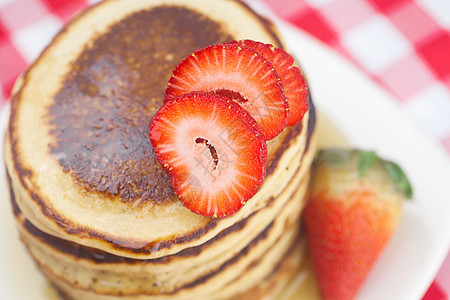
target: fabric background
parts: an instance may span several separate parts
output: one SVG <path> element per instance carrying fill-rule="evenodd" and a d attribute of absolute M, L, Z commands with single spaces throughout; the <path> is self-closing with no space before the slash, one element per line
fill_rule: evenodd
<path fill-rule="evenodd" d="M 409 117 L 421 127 L 423 131 L 443 147 L 450 153 L 450 0 L 259 0 L 272 9 L 275 14 L 304 30 L 353 62 L 369 76 L 392 94 Z M 0 0 L 0 108 L 7 102 L 14 82 L 18 75 L 33 61 L 52 38 L 75 12 L 97 1 L 79 0 Z M 428 300 L 449 299 L 450 291 L 450 253 L 423 299 Z"/>

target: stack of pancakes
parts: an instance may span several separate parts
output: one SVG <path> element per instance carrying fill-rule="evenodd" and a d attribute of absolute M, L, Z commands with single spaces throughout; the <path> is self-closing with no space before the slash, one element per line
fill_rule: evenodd
<path fill-rule="evenodd" d="M 174 67 L 190 53 L 207 45 L 238 39 L 252 39 L 283 47 L 273 25 L 239 1 L 211 0 L 116 0 L 102 2 L 74 18 L 17 82 L 13 93 L 9 126 L 5 139 L 5 156 L 13 206 L 21 238 L 41 271 L 66 299 L 217 299 L 276 298 L 297 270 L 303 255 L 299 221 L 309 181 L 309 171 L 315 149 L 313 105 L 300 124 L 287 128 L 269 144 L 266 179 L 257 194 L 237 213 L 222 219 L 203 217 L 185 209 L 174 193 L 167 176 L 155 158 L 148 137 L 148 122 L 162 103 L 167 82 Z"/>

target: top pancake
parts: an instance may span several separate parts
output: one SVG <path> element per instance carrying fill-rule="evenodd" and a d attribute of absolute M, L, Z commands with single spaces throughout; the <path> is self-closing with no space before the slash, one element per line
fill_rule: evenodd
<path fill-rule="evenodd" d="M 155 158 L 148 137 L 148 123 L 161 104 L 167 82 L 174 67 L 185 57 L 195 50 L 208 45 L 238 39 L 253 39 L 282 46 L 271 24 L 238 1 L 178 0 L 155 0 L 127 1 L 104 1 L 77 17 L 60 33 L 26 73 L 16 87 L 17 92 L 13 97 L 8 135 L 5 145 L 5 158 L 19 206 L 33 224 L 47 233 L 120 255 L 141 258 L 158 257 L 177 252 L 190 245 L 197 245 L 264 206 L 270 198 L 274 199 L 297 170 L 308 138 L 308 113 L 302 124 L 287 129 L 269 145 L 267 179 L 257 194 L 241 211 L 230 217 L 219 220 L 203 217 L 192 213 L 184 207 L 174 194 L 167 176 Z M 300 158 L 289 170 L 284 170 L 294 157 Z"/>

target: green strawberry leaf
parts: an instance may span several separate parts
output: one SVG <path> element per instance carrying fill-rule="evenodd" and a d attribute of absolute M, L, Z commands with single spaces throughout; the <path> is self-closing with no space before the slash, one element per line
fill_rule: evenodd
<path fill-rule="evenodd" d="M 382 163 L 384 167 L 391 177 L 395 185 L 396 189 L 404 195 L 407 199 L 411 199 L 413 195 L 413 190 L 411 185 L 406 175 L 400 166 L 395 163 L 391 161 L 382 160 Z"/>
<path fill-rule="evenodd" d="M 372 167 L 376 162 L 377 160 L 377 156 L 375 152 L 373 151 L 364 151 L 360 150 L 359 153 L 358 165 L 359 171 L 359 177 L 363 177 Z"/>

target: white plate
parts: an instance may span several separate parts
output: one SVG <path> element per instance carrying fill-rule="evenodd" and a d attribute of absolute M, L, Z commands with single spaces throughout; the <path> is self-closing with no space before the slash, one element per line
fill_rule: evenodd
<path fill-rule="evenodd" d="M 307 75 L 315 104 L 344 134 L 352 146 L 367 149 L 374 149 L 383 157 L 396 161 L 403 167 L 414 188 L 414 199 L 405 205 L 403 218 L 397 230 L 358 295 L 358 299 L 420 299 L 430 286 L 449 250 L 450 244 L 450 162 L 448 154 L 435 142 L 431 140 L 408 119 L 405 113 L 401 111 L 396 101 L 385 91 L 368 78 L 352 64 L 319 42 L 289 25 L 281 22 L 274 18 L 286 39 L 289 48 L 297 56 Z"/>
<path fill-rule="evenodd" d="M 274 19 L 283 33 L 289 48 L 300 61 L 308 77 L 311 89 L 317 108 L 336 124 L 354 146 L 374 150 L 384 157 L 397 161 L 405 170 L 409 176 L 415 191 L 414 200 L 405 206 L 403 219 L 397 231 L 380 258 L 358 296 L 359 299 L 420 299 L 434 278 L 447 253 L 450 243 L 450 161 L 448 155 L 436 143 L 431 141 L 407 119 L 390 96 L 361 73 L 351 64 L 314 39 L 290 26 Z M 0 236 L 2 243 L 0 250 L 0 299 L 48 299 L 48 290 L 44 281 L 18 240 L 4 181 L 4 167 L 1 159 L 0 168 Z M 1 111 L 0 122 L 3 131 L 6 121 L 6 111 Z M 256 9 L 262 8 L 256 3 Z"/>

